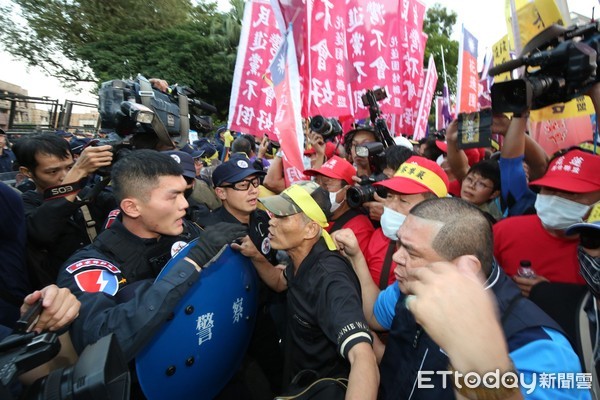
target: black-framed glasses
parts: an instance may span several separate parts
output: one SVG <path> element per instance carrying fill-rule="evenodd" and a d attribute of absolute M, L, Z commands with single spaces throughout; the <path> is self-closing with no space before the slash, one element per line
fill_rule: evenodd
<path fill-rule="evenodd" d="M 257 177 L 255 177 L 249 180 L 244 180 L 237 182 L 233 184 L 225 185 L 221 185 L 221 187 L 225 188 L 229 188 L 233 189 L 237 191 L 245 191 L 249 189 L 251 184 L 254 188 L 257 188 L 260 184 L 260 179 Z"/>

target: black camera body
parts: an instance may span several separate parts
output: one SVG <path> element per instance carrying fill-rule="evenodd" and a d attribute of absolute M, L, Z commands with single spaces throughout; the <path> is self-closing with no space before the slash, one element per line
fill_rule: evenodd
<path fill-rule="evenodd" d="M 18 398 L 29 399 L 112 399 L 129 399 L 130 377 L 128 366 L 123 357 L 115 337 L 111 334 L 101 339 L 97 342 L 85 348 L 75 365 L 69 367 L 57 369 L 25 389 L 23 394 Z M 59 353 L 61 345 L 57 333 L 44 333 L 37 335 L 33 333 L 14 333 L 0 342 L 0 398 L 8 400 L 13 399 L 10 388 L 20 375 L 51 360 Z"/>
<path fill-rule="evenodd" d="M 378 174 L 383 172 L 387 165 L 386 159 L 385 148 L 384 143 L 380 142 L 369 142 L 361 145 L 357 145 L 355 148 L 356 155 L 360 157 L 368 158 L 369 164 L 373 169 L 375 174 Z"/>
<path fill-rule="evenodd" d="M 565 102 L 582 95 L 599 79 L 597 72 L 598 57 L 600 53 L 600 25 L 597 21 L 586 25 L 567 28 L 555 25 L 548 28 L 533 38 L 525 47 L 520 58 L 505 63 L 490 69 L 490 75 L 496 75 L 526 65 L 525 73 L 522 79 L 496 83 L 491 87 L 492 107 L 495 112 L 506 112 L 521 113 L 528 109 L 539 109 L 556 103 Z"/>
<path fill-rule="evenodd" d="M 326 118 L 320 115 L 315 115 L 317 116 L 312 117 L 309 126 L 310 130 L 322 135 L 325 140 L 332 140 L 337 136 L 343 133 L 341 126 L 338 121 L 334 118 Z"/>
<path fill-rule="evenodd" d="M 362 176 L 358 186 L 353 186 L 348 189 L 346 195 L 346 200 L 350 208 L 357 208 L 362 207 L 363 203 L 373 201 L 376 192 L 380 197 L 385 198 L 387 195 L 387 189 L 382 186 L 373 186 L 374 183 L 387 179 L 387 176 L 382 173 L 373 176 L 372 177 Z"/>

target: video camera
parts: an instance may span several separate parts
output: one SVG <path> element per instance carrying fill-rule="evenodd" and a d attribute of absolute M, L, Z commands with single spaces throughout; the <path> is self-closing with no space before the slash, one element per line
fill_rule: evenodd
<path fill-rule="evenodd" d="M 27 399 L 91 399 L 95 400 L 118 399 L 129 399 L 130 377 L 129 369 L 114 335 L 110 334 L 84 349 L 75 365 L 54 370 L 48 375 L 39 379 L 32 385 L 25 388 L 23 394 L 18 398 Z M 0 342 L 0 399 L 10 400 L 14 398 L 11 388 L 20 375 L 49 361 L 59 353 L 61 346 L 57 333 L 44 333 L 37 335 L 33 332 L 26 332 L 26 328 L 34 324 L 42 309 L 40 300 L 17 324 L 15 332 Z"/>
<path fill-rule="evenodd" d="M 586 25 L 567 28 L 556 25 L 551 26 L 537 35 L 525 46 L 520 57 L 490 69 L 489 74 L 493 76 L 522 66 L 526 66 L 524 77 L 520 79 L 496 83 L 491 87 L 492 107 L 495 112 L 508 112 L 521 113 L 528 109 L 539 109 L 556 103 L 565 102 L 582 95 L 599 79 L 597 73 L 598 56 L 600 52 L 600 26 L 598 21 Z"/>
<path fill-rule="evenodd" d="M 99 93 L 99 111 L 101 119 L 102 128 L 114 130 L 121 137 L 143 132 L 152 133 L 158 136 L 160 142 L 169 146 L 173 146 L 172 136 L 180 136 L 179 142 L 181 146 L 187 144 L 190 127 L 201 133 L 209 133 L 213 127 L 210 117 L 197 114 L 189 111 L 207 111 L 213 113 L 217 111 L 215 107 L 197 98 L 192 98 L 196 94 L 190 87 L 175 85 L 170 86 L 166 93 L 152 87 L 151 83 L 143 75 L 139 75 L 133 80 L 113 80 L 102 83 Z"/>
<path fill-rule="evenodd" d="M 343 134 L 342 128 L 337 119 L 333 118 L 326 118 L 320 115 L 318 115 L 311 118 L 310 124 L 309 126 L 310 130 L 322 135 L 325 140 L 333 140 L 337 136 Z"/>

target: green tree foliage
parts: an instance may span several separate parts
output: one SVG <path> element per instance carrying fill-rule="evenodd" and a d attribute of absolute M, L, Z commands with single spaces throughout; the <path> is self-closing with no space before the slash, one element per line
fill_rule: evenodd
<path fill-rule="evenodd" d="M 215 3 L 192 3 L 188 0 L 121 0 L 117 1 L 95 0 L 12 0 L 9 5 L 0 10 L 0 39 L 11 54 L 57 78 L 67 87 L 82 82 L 101 82 L 113 79 L 128 78 L 140 73 L 148 77 L 160 77 L 171 83 L 178 83 L 192 87 L 202 99 L 217 106 L 221 118 L 226 115 L 243 13 L 243 0 L 232 0 L 232 12 L 219 14 Z"/>
<path fill-rule="evenodd" d="M 457 13 L 450 11 L 438 4 L 436 4 L 427 10 L 424 20 L 423 29 L 428 36 L 425 52 L 424 61 L 426 67 L 430 54 L 433 54 L 439 77 L 436 89 L 436 94 L 441 95 L 444 82 L 443 73 L 442 55 L 441 54 L 443 47 L 447 77 L 450 93 L 456 93 L 456 88 L 458 57 L 458 42 L 450 39 L 453 28 L 457 20 Z"/>

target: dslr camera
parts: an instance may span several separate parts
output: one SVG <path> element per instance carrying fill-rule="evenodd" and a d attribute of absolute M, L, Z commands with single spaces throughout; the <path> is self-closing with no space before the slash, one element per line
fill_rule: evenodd
<path fill-rule="evenodd" d="M 370 164 L 375 168 L 375 174 L 370 177 L 362 176 L 358 186 L 354 186 L 348 189 L 346 195 L 346 199 L 350 208 L 360 208 L 364 202 L 373 201 L 375 193 L 384 198 L 388 195 L 385 187 L 373 187 L 373 183 L 387 179 L 387 176 L 382 172 L 386 166 L 385 150 L 383 142 L 371 142 L 360 145 L 356 145 L 355 149 L 357 156 L 368 158 Z"/>
<path fill-rule="evenodd" d="M 525 46 L 520 57 L 490 69 L 489 73 L 493 76 L 525 65 L 525 72 L 523 78 L 494 84 L 491 89 L 492 107 L 494 112 L 506 112 L 521 113 L 529 109 L 539 109 L 556 103 L 565 102 L 582 95 L 595 83 L 599 80 L 597 73 L 598 56 L 600 52 L 600 26 L 598 21 L 585 25 L 566 28 L 557 25 L 553 25 L 538 34 Z"/>
<path fill-rule="evenodd" d="M 333 140 L 337 136 L 343 133 L 341 126 L 338 121 L 334 118 L 326 118 L 320 115 L 315 115 L 317 116 L 312 117 L 309 126 L 310 130 L 322 135 L 325 140 Z"/>
<path fill-rule="evenodd" d="M 73 400 L 86 399 L 98 400 L 115 399 L 128 399 L 130 388 L 130 373 L 117 341 L 113 334 L 109 334 L 84 349 L 75 365 L 54 370 L 48 375 L 37 380 L 33 385 L 25 388 L 19 399 L 69 399 Z M 37 335 L 33 332 L 26 332 L 26 328 L 34 324 L 42 309 L 40 300 L 17 323 L 15 331 L 0 343 L 0 399 L 11 400 L 16 396 L 11 390 L 15 385 L 18 376 L 49 361 L 59 353 L 61 345 L 57 333 L 44 333 Z"/>

